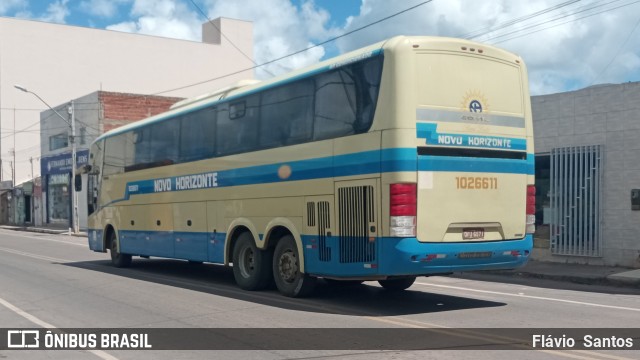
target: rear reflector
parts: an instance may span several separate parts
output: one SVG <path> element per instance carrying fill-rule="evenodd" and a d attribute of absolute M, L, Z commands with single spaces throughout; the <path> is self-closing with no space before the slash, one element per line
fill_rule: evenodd
<path fill-rule="evenodd" d="M 390 235 L 398 237 L 411 237 L 416 236 L 417 206 L 417 185 L 414 183 L 399 183 L 390 185 Z"/>
<path fill-rule="evenodd" d="M 535 222 L 536 198 L 535 200 L 536 189 L 534 185 L 527 185 L 526 209 L 526 233 L 531 234 L 535 233 Z"/>

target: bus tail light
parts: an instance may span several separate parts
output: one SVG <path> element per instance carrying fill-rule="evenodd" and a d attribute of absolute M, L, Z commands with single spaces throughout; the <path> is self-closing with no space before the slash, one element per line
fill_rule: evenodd
<path fill-rule="evenodd" d="M 535 233 L 535 208 L 536 208 L 535 204 L 536 200 L 535 201 L 536 190 L 534 185 L 527 185 L 526 212 L 526 233 L 531 234 Z"/>
<path fill-rule="evenodd" d="M 417 211 L 417 185 L 414 183 L 399 183 L 390 185 L 390 236 L 399 237 L 412 237 L 416 236 Z"/>

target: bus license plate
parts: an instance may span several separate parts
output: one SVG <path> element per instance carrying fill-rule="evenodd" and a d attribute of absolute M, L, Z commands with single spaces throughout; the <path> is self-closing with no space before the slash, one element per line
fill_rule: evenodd
<path fill-rule="evenodd" d="M 463 259 L 473 259 L 484 258 L 488 258 L 492 256 L 492 252 L 463 252 L 465 253 L 460 253 L 458 254 L 458 258 Z"/>
<path fill-rule="evenodd" d="M 464 230 L 463 228 L 462 236 L 464 240 L 483 239 L 484 239 L 484 229 L 482 228 L 465 228 Z"/>

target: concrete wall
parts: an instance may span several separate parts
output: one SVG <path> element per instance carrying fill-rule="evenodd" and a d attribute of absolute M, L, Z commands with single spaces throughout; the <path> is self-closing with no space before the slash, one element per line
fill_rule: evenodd
<path fill-rule="evenodd" d="M 30 170 L 29 157 L 39 157 L 39 113 L 47 107 L 32 95 L 13 88 L 14 84 L 19 84 L 36 93 L 51 105 L 61 104 L 97 90 L 182 97 L 191 97 L 223 87 L 243 79 L 253 79 L 253 70 L 242 70 L 252 68 L 253 62 L 245 56 L 253 57 L 252 24 L 243 20 L 221 19 L 214 21 L 227 38 L 216 36 L 217 29 L 207 22 L 203 26 L 208 42 L 185 41 L 159 37 L 0 17 L 0 121 L 3 129 L 12 129 L 15 120 L 15 127 L 20 130 L 28 127 L 28 131 L 16 133 L 14 145 L 12 137 L 2 139 L 0 152 L 3 158 L 4 180 L 11 177 L 9 163 L 12 158 L 7 152 L 15 146 L 17 153 L 16 183 L 20 183 L 29 178 Z M 184 86 L 223 76 L 238 71 L 242 71 L 235 75 L 189 87 Z M 232 46 L 227 39 L 231 40 L 245 55 Z"/>
<path fill-rule="evenodd" d="M 615 85 L 600 85 L 572 92 L 532 97 L 532 105 L 536 154 L 549 153 L 553 148 L 580 145 L 604 145 L 602 197 L 602 230 L 603 258 L 587 258 L 552 256 L 546 253 L 546 260 L 640 267 L 640 211 L 631 211 L 630 192 L 633 188 L 640 189 L 640 82 Z"/>

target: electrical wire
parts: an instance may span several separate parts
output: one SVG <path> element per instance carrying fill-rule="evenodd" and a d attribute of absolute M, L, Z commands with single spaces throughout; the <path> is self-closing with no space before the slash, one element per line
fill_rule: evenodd
<path fill-rule="evenodd" d="M 630 39 L 633 34 L 636 30 L 640 24 L 640 18 L 639 18 L 635 25 L 625 40 L 616 53 L 609 62 L 598 74 L 594 79 L 589 86 L 591 86 L 606 72 L 609 67 L 615 60 L 619 55 L 622 50 L 626 45 Z"/>
<path fill-rule="evenodd" d="M 530 14 L 525 15 L 521 17 L 506 21 L 497 25 L 487 27 L 470 32 L 465 34 L 457 35 L 456 37 L 468 39 L 472 39 L 480 37 L 492 32 L 517 24 L 554 11 L 571 5 L 581 1 L 582 0 L 571 0 Z"/>
<path fill-rule="evenodd" d="M 566 14 L 534 24 L 509 32 L 490 37 L 482 40 L 486 42 L 522 32 L 524 31 L 533 29 L 565 18 L 579 14 L 621 1 L 622 0 L 614 0 L 606 3 L 589 7 L 584 7 L 577 11 Z M 614 10 L 640 2 L 640 1 L 633 1 L 633 2 L 606 9 L 586 15 L 544 28 L 530 31 L 502 40 L 493 43 L 500 43 L 517 38 L 533 34 L 545 30 L 593 16 Z"/>
<path fill-rule="evenodd" d="M 213 78 L 175 88 L 154 93 L 150 95 L 157 95 L 184 89 L 195 86 L 200 85 L 217 80 L 239 74 L 246 71 L 253 70 L 284 59 L 307 51 L 334 41 L 341 38 L 362 30 L 387 20 L 412 10 L 416 8 L 429 3 L 434 0 L 428 0 L 390 15 L 383 18 L 360 27 L 311 46 L 288 54 L 262 63 L 257 65 Z"/>
<path fill-rule="evenodd" d="M 189 0 L 202 16 L 206 18 L 208 22 L 209 23 L 219 32 L 221 36 L 225 39 L 239 52 L 246 58 L 251 61 L 254 65 L 258 65 L 255 61 L 244 52 L 237 46 L 236 46 L 234 42 L 229 39 L 221 30 L 195 2 L 194 0 Z M 271 75 L 271 76 L 275 76 L 275 75 L 266 69 L 262 69 Z"/>

